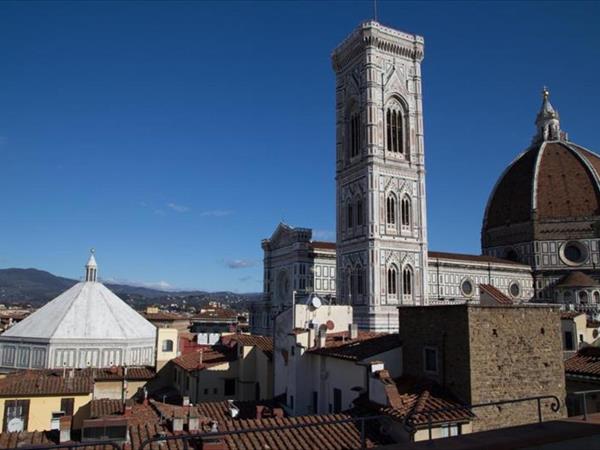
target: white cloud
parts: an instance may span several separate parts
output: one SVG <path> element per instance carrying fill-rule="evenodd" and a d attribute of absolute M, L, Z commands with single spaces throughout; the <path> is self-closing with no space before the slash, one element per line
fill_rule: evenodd
<path fill-rule="evenodd" d="M 190 211 L 190 209 L 188 206 L 176 204 L 174 203 L 168 203 L 166 206 L 172 210 L 179 213 L 184 213 Z"/>
<path fill-rule="evenodd" d="M 232 260 L 225 260 L 225 265 L 231 269 L 239 269 L 253 267 L 257 265 L 256 261 L 245 259 L 234 259 Z"/>
<path fill-rule="evenodd" d="M 167 291 L 173 291 L 177 290 L 176 288 L 166 281 L 163 280 L 155 282 L 150 282 L 130 280 L 125 279 L 111 278 L 107 278 L 102 280 L 103 282 L 111 284 L 118 284 L 137 287 L 142 287 L 160 290 Z"/>
<path fill-rule="evenodd" d="M 229 210 L 210 210 L 206 211 L 203 211 L 200 215 L 200 216 L 207 217 L 220 217 L 227 216 L 233 214 L 233 211 Z"/>

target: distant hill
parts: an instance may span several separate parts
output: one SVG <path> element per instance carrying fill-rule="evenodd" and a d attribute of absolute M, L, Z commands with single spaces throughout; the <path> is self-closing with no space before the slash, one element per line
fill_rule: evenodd
<path fill-rule="evenodd" d="M 45 271 L 31 268 L 27 269 L 10 268 L 8 269 L 0 269 L 0 303 L 31 303 L 35 305 L 41 305 L 52 299 L 79 281 L 57 276 Z M 185 300 L 191 303 L 212 300 L 233 304 L 256 300 L 262 295 L 257 293 L 241 294 L 230 292 L 178 291 L 166 291 L 144 287 L 105 283 L 114 293 L 139 307 L 145 303 L 178 303 Z"/>

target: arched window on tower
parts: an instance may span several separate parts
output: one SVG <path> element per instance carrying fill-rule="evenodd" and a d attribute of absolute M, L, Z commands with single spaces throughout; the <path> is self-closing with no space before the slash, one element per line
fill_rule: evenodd
<path fill-rule="evenodd" d="M 392 194 L 387 197 L 386 208 L 386 220 L 389 225 L 395 225 L 396 221 L 396 200 L 395 196 Z"/>
<path fill-rule="evenodd" d="M 364 294 L 364 278 L 363 269 L 359 264 L 356 269 L 357 290 L 357 294 L 361 296 Z"/>
<path fill-rule="evenodd" d="M 387 108 L 386 115 L 386 148 L 388 152 L 404 154 L 404 135 L 403 116 L 400 105 L 398 103 L 394 103 L 393 105 Z"/>
<path fill-rule="evenodd" d="M 387 288 L 388 294 L 392 295 L 396 295 L 397 293 L 397 272 L 396 268 L 393 264 L 388 270 L 387 277 Z"/>
<path fill-rule="evenodd" d="M 404 300 L 408 300 L 412 298 L 413 292 L 413 271 L 410 266 L 406 266 L 403 270 L 402 277 L 402 289 Z"/>
<path fill-rule="evenodd" d="M 360 198 L 359 197 L 356 203 L 356 223 L 359 227 L 363 224 L 363 208 L 362 199 Z"/>
<path fill-rule="evenodd" d="M 353 217 L 354 215 L 352 203 L 349 203 L 347 209 L 347 228 L 350 229 L 353 227 Z"/>
<path fill-rule="evenodd" d="M 407 194 L 402 198 L 401 207 L 401 223 L 402 227 L 406 229 L 410 228 L 411 224 L 411 203 L 410 198 Z"/>
<path fill-rule="evenodd" d="M 360 153 L 360 113 L 357 111 L 351 113 L 350 117 L 349 126 L 349 136 L 350 158 L 354 158 L 356 156 Z"/>

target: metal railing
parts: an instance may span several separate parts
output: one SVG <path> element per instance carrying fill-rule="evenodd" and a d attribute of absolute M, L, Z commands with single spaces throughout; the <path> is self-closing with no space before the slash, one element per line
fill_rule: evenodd
<path fill-rule="evenodd" d="M 367 422 L 379 421 L 378 430 L 382 431 L 387 425 L 395 421 L 388 415 L 372 415 L 374 416 L 354 417 L 317 422 L 263 427 L 247 429 L 215 431 L 169 435 L 159 435 L 142 441 L 134 450 L 151 450 L 151 444 L 172 441 L 182 442 L 184 450 L 186 450 L 195 444 L 202 443 L 198 447 L 211 442 L 216 442 L 216 438 L 253 433 L 260 433 L 274 431 L 278 432 L 283 430 L 321 427 L 326 430 L 330 425 L 347 424 L 358 424 L 360 435 L 359 442 L 361 450 L 367 449 Z M 527 402 L 537 402 L 538 423 L 543 423 L 542 400 L 551 400 L 549 407 L 553 412 L 559 412 L 561 404 L 557 396 L 551 395 L 545 395 L 470 405 L 464 405 L 419 411 L 413 411 L 404 418 L 404 428 L 411 433 L 417 432 L 417 421 L 419 417 L 426 416 L 429 441 L 433 439 L 433 425 L 450 425 L 468 421 L 474 417 L 472 409 Z M 23 450 L 60 449 L 75 449 L 85 447 L 110 447 L 115 450 L 121 450 L 121 443 L 108 440 L 98 440 L 96 441 L 75 442 L 49 445 L 19 446 Z M 459 418 L 452 420 L 434 420 L 434 414 L 462 411 L 466 413 L 464 418 Z M 584 391 L 573 393 L 584 395 L 599 391 Z M 584 412 L 584 421 L 587 417 L 587 412 Z"/>
<path fill-rule="evenodd" d="M 553 400 L 549 406 L 552 412 L 558 412 L 560 409 L 560 401 L 557 396 L 551 395 L 545 395 L 541 396 L 537 396 L 506 400 L 470 405 L 458 406 L 419 411 L 413 411 L 405 417 L 404 423 L 407 430 L 412 432 L 416 431 L 416 416 L 420 416 L 425 415 L 427 419 L 428 439 L 432 441 L 432 431 L 433 425 L 448 424 L 461 422 L 461 420 L 441 420 L 433 421 L 431 417 L 435 414 L 463 411 L 473 417 L 472 409 L 495 406 L 534 401 L 537 403 L 538 424 L 543 422 L 542 405 L 542 400 Z"/>
<path fill-rule="evenodd" d="M 578 396 L 582 396 L 583 408 L 583 421 L 587 421 L 588 417 L 587 404 L 587 395 L 590 394 L 596 394 L 600 393 L 600 390 L 587 390 L 583 391 L 578 391 L 570 393 L 569 395 Z"/>

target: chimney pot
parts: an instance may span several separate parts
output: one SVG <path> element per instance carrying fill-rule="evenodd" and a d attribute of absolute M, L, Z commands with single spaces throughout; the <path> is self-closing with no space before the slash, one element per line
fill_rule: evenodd
<path fill-rule="evenodd" d="M 59 442 L 62 443 L 71 441 L 71 432 L 72 420 L 72 416 L 64 416 L 59 419 L 59 429 L 60 431 Z"/>

